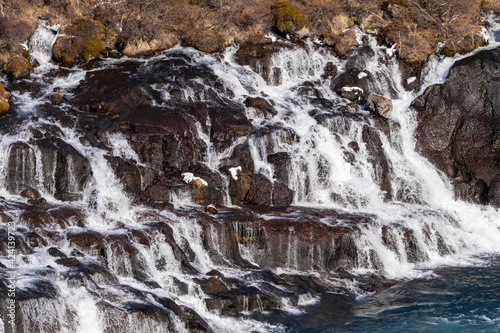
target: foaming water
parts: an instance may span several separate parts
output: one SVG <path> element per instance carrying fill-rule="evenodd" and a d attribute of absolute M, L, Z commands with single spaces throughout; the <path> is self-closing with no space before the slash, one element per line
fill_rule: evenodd
<path fill-rule="evenodd" d="M 359 228 L 352 238 L 357 263 L 350 271 L 362 275 L 380 271 L 385 277 L 412 280 L 380 294 L 373 294 L 362 289 L 359 282 L 331 278 L 322 253 L 337 246 L 334 241 L 324 247 L 311 245 L 307 267 L 300 263 L 299 241 L 294 226 L 287 229 L 283 266 L 272 270 L 277 274 L 301 274 L 324 279 L 329 285 L 343 285 L 344 294 L 329 294 L 319 298 L 302 293 L 296 303 L 283 296 L 279 308 L 285 312 L 276 318 L 264 316 L 258 295 L 255 309 L 250 309 L 248 297 L 242 297 L 244 318 L 230 318 L 209 309 L 204 300 L 208 297 L 181 264 L 178 253 L 186 250 L 192 257 L 191 264 L 200 276 L 215 268 L 229 277 L 244 278 L 245 271 L 228 262 L 229 252 L 223 240 L 238 236 L 244 225 L 236 220 L 227 229 L 217 229 L 216 222 L 203 229 L 196 217 L 180 213 L 201 208 L 193 202 L 188 188 L 170 192 L 170 202 L 181 211 L 161 213 L 172 233 L 173 241 L 160 233 L 141 243 L 127 238 L 138 249 L 133 258 L 122 243 L 109 249 L 104 260 L 112 275 L 97 278 L 109 288 L 102 291 L 98 285 L 72 286 L 58 280 L 61 301 L 43 304 L 35 300 L 24 311 L 40 321 L 44 311 L 56 317 L 55 322 L 68 323 L 61 331 L 102 332 L 118 323 L 103 314 L 105 310 L 96 295 L 119 295 L 113 306 L 125 310 L 132 299 L 141 305 L 158 304 L 151 295 L 169 297 L 194 310 L 209 322 L 215 332 L 274 332 L 287 331 L 280 321 L 300 331 L 303 311 L 318 319 L 327 316 L 319 307 L 338 309 L 342 318 L 332 323 L 312 323 L 323 330 L 366 329 L 371 325 L 380 326 L 387 318 L 395 331 L 403 318 L 410 317 L 407 330 L 436 326 L 444 329 L 466 324 L 498 328 L 497 320 L 488 313 L 454 315 L 443 308 L 443 316 L 427 316 L 423 323 L 413 317 L 421 310 L 443 305 L 440 300 L 425 298 L 425 289 L 438 291 L 442 282 L 453 294 L 454 272 L 461 286 L 474 265 L 481 271 L 481 288 L 492 280 L 487 269 L 498 267 L 496 261 L 488 267 L 482 268 L 489 259 L 477 258 L 482 253 L 499 253 L 500 221 L 498 210 L 455 200 L 449 180 L 415 151 L 414 132 L 417 122 L 410 103 L 430 85 L 444 82 L 449 68 L 463 56 L 444 58 L 433 56 L 423 73 L 420 92 L 406 92 L 400 81 L 400 70 L 390 48 L 378 46 L 374 38 L 368 37 L 369 55 L 360 55 L 358 67 L 372 78 L 368 88 L 393 98 L 394 109 L 386 131 L 366 110 L 339 97 L 331 88 L 332 79 L 323 77 L 324 67 L 331 63 L 337 66 L 340 74 L 346 71 L 348 60 L 341 60 L 311 44 L 278 51 L 270 58 L 270 82 L 247 66 L 239 66 L 235 60 L 237 47 L 230 48 L 219 58 L 190 49 L 178 47 L 150 60 L 103 60 L 98 70 L 129 61 L 138 62 L 147 70 L 148 64 L 181 54 L 189 58 L 193 65 L 205 65 L 233 94 L 224 97 L 241 104 L 248 97 L 266 97 L 278 113 L 267 117 L 248 107 L 247 116 L 257 129 L 267 129 L 233 141 L 229 147 L 217 150 L 210 138 L 211 120 L 195 124 L 198 137 L 207 150 L 202 163 L 218 174 L 223 160 L 231 156 L 237 145 L 248 144 L 255 171 L 276 182 L 279 170 L 267 160 L 270 154 L 287 153 L 291 162 L 286 174 L 288 185 L 294 192 L 293 206 L 330 209 L 373 217 L 371 222 Z M 145 229 L 149 225 L 138 219 L 149 210 L 133 202 L 116 175 L 109 156 L 135 161 L 138 166 L 146 166 L 122 133 L 106 133 L 106 148 L 89 146 L 82 141 L 82 133 L 49 119 L 37 119 L 37 124 L 54 126 L 62 140 L 89 162 L 89 180 L 81 189 L 73 175 L 79 164 L 69 156 L 63 166 L 69 170 L 67 192 L 82 194 L 73 203 L 62 203 L 56 196 L 56 169 L 62 165 L 48 165 L 29 128 L 36 122 L 31 119 L 21 124 L 16 134 L 3 135 L 0 145 L 0 195 L 20 203 L 19 189 L 7 188 L 10 166 L 22 167 L 23 185 L 38 188 L 49 204 L 74 206 L 85 213 L 85 227 L 71 227 L 59 232 L 73 234 L 98 231 L 107 236 L 130 236 L 128 228 Z M 76 68 L 54 78 L 48 78 L 38 96 L 28 92 L 14 95 L 19 113 L 34 114 L 55 89 L 63 89 L 71 98 L 71 92 L 89 72 Z M 42 22 L 29 44 L 32 57 L 40 63 L 35 73 L 37 79 L 55 68 L 50 59 L 57 29 Z M 58 266 L 55 259 L 41 252 L 21 269 L 20 289 L 28 289 L 35 282 L 31 272 L 42 270 L 48 263 L 57 268 L 54 274 L 65 274 L 70 270 Z M 181 86 L 186 99 L 206 101 L 210 97 L 203 89 L 213 88 L 199 76 Z M 155 321 L 143 321 L 133 311 L 126 316 L 131 331 L 145 332 L 162 331 Z M 256 242 L 238 246 L 238 255 L 256 267 L 263 256 Z M 117 287 L 120 283 L 148 295 L 138 299 Z M 188 331 L 180 319 L 170 314 L 176 332 Z M 164 101 L 172 98 L 165 85 L 154 85 Z M 489 49 L 500 45 L 494 37 L 499 27 L 492 23 Z M 245 227 L 245 234 L 250 240 L 259 238 L 259 231 Z M 323 218 L 326 225 L 343 226 L 343 220 Z M 229 188 L 230 176 L 220 173 L 225 188 Z M 73 244 L 59 244 L 66 253 L 73 251 Z M 229 191 L 225 191 L 224 204 L 231 205 Z M 84 263 L 91 263 L 95 254 L 90 253 Z M 149 223 L 165 222 L 156 216 Z M 375 159 L 382 155 L 386 165 Z M 140 282 L 136 279 L 138 270 L 142 273 Z M 155 100 L 154 105 L 161 108 L 162 102 Z M 270 217 L 262 213 L 261 218 L 267 221 Z M 347 302 L 348 310 L 341 309 Z"/>
<path fill-rule="evenodd" d="M 500 291 L 496 282 L 500 273 L 498 258 L 477 258 L 478 263 L 487 261 L 486 265 L 477 264 L 473 267 L 447 267 L 435 269 L 431 275 L 417 277 L 388 289 L 360 299 L 350 299 L 345 296 L 325 293 L 317 304 L 302 308 L 307 312 L 307 316 L 294 317 L 284 312 L 259 316 L 260 319 L 283 323 L 288 327 L 288 332 L 357 332 L 361 331 L 408 332 L 424 331 L 435 332 L 464 331 L 487 332 L 496 332 L 500 329 L 498 295 Z"/>

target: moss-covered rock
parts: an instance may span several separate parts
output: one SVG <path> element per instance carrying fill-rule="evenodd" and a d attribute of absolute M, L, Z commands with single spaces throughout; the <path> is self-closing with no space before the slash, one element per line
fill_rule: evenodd
<path fill-rule="evenodd" d="M 306 17 L 297 6 L 289 1 L 280 1 L 271 6 L 274 17 L 274 27 L 280 32 L 284 34 L 293 35 L 297 32 L 303 31 L 307 24 L 307 20 Z"/>
<path fill-rule="evenodd" d="M 30 62 L 26 58 L 21 55 L 14 55 L 9 59 L 4 68 L 4 70 L 9 77 L 14 80 L 20 79 L 29 76 L 31 67 Z"/>
<path fill-rule="evenodd" d="M 1 83 L 0 84 L 0 116 L 4 114 L 9 111 L 10 106 L 9 102 L 10 94 L 5 90 L 5 86 Z"/>
<path fill-rule="evenodd" d="M 102 24 L 86 18 L 83 18 L 76 21 L 71 25 L 61 29 L 61 34 L 53 46 L 53 59 L 65 66 L 73 66 L 79 63 L 86 62 L 99 56 L 106 47 L 106 29 Z"/>

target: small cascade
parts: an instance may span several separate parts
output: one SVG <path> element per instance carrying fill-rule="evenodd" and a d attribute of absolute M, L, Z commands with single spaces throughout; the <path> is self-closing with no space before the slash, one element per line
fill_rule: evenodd
<path fill-rule="evenodd" d="M 48 22 L 43 20 L 39 20 L 39 26 L 30 39 L 28 45 L 28 49 L 30 53 L 31 62 L 37 64 L 35 71 L 37 74 L 42 73 L 52 68 L 56 68 L 56 66 L 51 63 L 52 55 L 52 48 L 57 38 L 58 33 L 59 25 L 49 26 Z"/>
<path fill-rule="evenodd" d="M 241 63 L 235 46 L 217 57 L 179 46 L 149 60 L 97 60 L 90 70 L 75 69 L 45 76 L 55 65 L 51 63 L 51 49 L 59 29 L 43 21 L 29 42 L 30 54 L 38 63 L 35 80 L 26 80 L 26 85 L 45 84 L 40 90 L 16 95 L 15 110 L 21 115 L 0 141 L 0 236 L 7 240 L 9 222 L 16 224 L 17 272 L 22 331 L 111 332 L 286 332 L 286 328 L 251 319 L 256 312 L 279 311 L 301 314 L 297 307 L 317 302 L 323 293 L 332 292 L 355 296 L 371 294 L 378 286 L 373 275 L 396 279 L 420 276 L 424 270 L 444 265 L 473 264 L 477 254 L 498 253 L 500 222 L 497 209 L 456 201 L 449 180 L 415 150 L 416 113 L 409 104 L 431 84 L 440 83 L 455 59 L 432 57 L 418 91 L 405 91 L 400 69 L 391 48 L 378 45 L 372 36 L 363 36 L 366 43 L 356 55 L 342 61 L 313 44 L 289 45 L 269 56 L 265 78 L 261 62 L 257 69 Z M 374 92 L 391 98 L 395 109 L 388 120 L 372 116 L 364 104 L 340 95 L 342 86 L 355 83 L 362 86 L 363 93 Z M 55 87 L 64 95 L 64 103 L 54 105 L 48 101 Z M 37 190 L 42 198 L 25 198 L 19 194 L 30 187 Z M 8 268 L 8 253 L 4 245 L 0 263 Z M 489 47 L 500 45 L 493 39 Z M 0 276 L 5 281 L 6 269 Z"/>

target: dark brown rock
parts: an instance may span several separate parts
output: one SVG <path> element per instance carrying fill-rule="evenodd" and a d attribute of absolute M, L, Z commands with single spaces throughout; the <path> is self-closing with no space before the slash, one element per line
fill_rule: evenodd
<path fill-rule="evenodd" d="M 20 193 L 21 196 L 29 199 L 34 201 L 42 197 L 38 190 L 31 188 L 27 188 Z"/>
<path fill-rule="evenodd" d="M 272 205 L 276 207 L 287 207 L 292 203 L 294 195 L 294 191 L 290 189 L 283 183 L 279 181 L 275 181 L 273 185 L 272 201 Z"/>
<path fill-rule="evenodd" d="M 429 87 L 424 93 L 413 102 L 412 106 L 417 110 L 418 124 L 416 131 L 417 149 L 442 171 L 451 178 L 456 190 L 456 194 L 458 198 L 479 203 L 485 203 L 496 195 L 488 195 L 488 185 L 492 184 L 500 167 L 500 159 L 495 145 L 500 134 L 500 96 L 496 93 L 500 88 L 500 82 L 498 78 L 498 65 L 500 61 L 500 53 L 498 49 L 481 52 L 459 61 L 450 69 L 446 83 Z"/>
<path fill-rule="evenodd" d="M 261 97 L 249 97 L 245 99 L 244 103 L 246 107 L 250 107 L 254 108 L 257 112 L 257 113 L 262 115 L 266 118 L 269 118 L 273 116 L 277 115 L 277 110 L 265 99 Z"/>

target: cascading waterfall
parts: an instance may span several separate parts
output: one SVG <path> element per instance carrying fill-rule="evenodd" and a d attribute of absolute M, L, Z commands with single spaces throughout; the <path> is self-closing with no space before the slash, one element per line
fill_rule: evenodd
<path fill-rule="evenodd" d="M 255 127 L 270 129 L 237 140 L 221 151 L 217 151 L 210 138 L 212 123 L 208 116 L 205 124 L 196 123 L 197 133 L 206 150 L 204 163 L 215 173 L 238 145 L 248 142 L 255 172 L 277 181 L 277 168 L 267 161 L 270 154 L 289 153 L 291 166 L 287 169 L 288 186 L 295 191 L 293 206 L 328 209 L 371 217 L 371 222 L 355 229 L 344 239 L 327 239 L 324 244 L 314 244 L 313 233 L 305 235 L 311 245 L 306 254 L 300 252 L 300 230 L 291 225 L 275 243 L 283 252 L 283 267 L 272 267 L 276 273 L 321 274 L 328 272 L 327 257 L 339 242 L 352 242 L 357 252 L 354 270 L 359 273 L 378 271 L 389 277 L 400 278 L 420 274 L 419 269 L 474 260 L 474 256 L 483 253 L 497 253 L 500 236 L 500 223 L 497 210 L 455 200 L 448 180 L 416 152 L 413 136 L 416 120 L 410 102 L 429 85 L 441 82 L 450 66 L 458 59 L 432 57 L 419 93 L 406 92 L 400 82 L 400 72 L 395 60 L 381 63 L 380 59 L 392 58 L 391 49 L 377 45 L 373 37 L 367 37 L 373 55 L 361 56 L 362 70 L 374 77 L 369 88 L 392 97 L 394 106 L 389 131 L 380 130 L 367 111 L 350 105 L 330 89 L 331 78 L 320 78 L 328 62 L 337 65 L 341 74 L 347 63 L 309 44 L 275 53 L 270 62 L 272 80 L 268 83 L 258 74 L 234 61 L 237 48 L 230 48 L 223 55 L 223 60 L 190 49 L 176 48 L 157 57 L 153 61 L 180 53 L 205 66 L 232 92 L 231 100 L 242 103 L 247 96 L 260 96 L 263 91 L 278 113 L 267 119 L 250 108 L 246 112 Z M 0 144 L 0 194 L 16 203 L 25 202 L 18 195 L 21 188 L 8 188 L 11 168 L 19 167 L 26 186 L 37 188 L 50 205 L 62 204 L 55 193 L 82 194 L 69 204 L 83 211 L 85 224 L 57 230 L 63 236 L 57 245 L 67 253 L 76 253 L 78 240 L 68 241 L 86 233 L 103 235 L 110 246 L 97 248 L 78 259 L 90 269 L 95 260 L 105 264 L 112 273 L 95 278 L 94 285 L 56 280 L 60 300 L 46 305 L 33 299 L 24 310 L 32 319 L 25 319 L 33 324 L 44 312 L 56 317 L 59 326 L 44 329 L 70 332 L 81 331 L 104 332 L 120 323 L 102 314 L 110 307 L 131 310 L 126 314 L 116 313 L 128 322 L 128 329 L 140 332 L 188 331 L 178 315 L 169 310 L 166 316 L 173 322 L 170 328 L 158 327 L 155 320 L 142 320 L 130 303 L 140 299 L 134 306 L 160 306 L 163 297 L 174 299 L 187 308 L 193 309 L 218 332 L 253 331 L 278 331 L 282 328 L 246 318 L 222 317 L 203 301 L 208 295 L 194 280 L 213 269 L 221 271 L 226 277 L 248 279 L 245 270 L 226 259 L 234 255 L 223 243 L 236 235 L 239 256 L 252 266 L 247 270 L 263 267 L 271 248 L 263 250 L 257 241 L 267 232 L 261 224 L 240 220 L 236 213 L 233 221 L 225 225 L 215 222 L 207 226 L 198 221 L 193 202 L 185 190 L 170 194 L 180 212 L 158 211 L 149 218 L 150 210 L 133 202 L 116 175 L 108 156 L 135 161 L 139 167 L 147 166 L 122 134 L 111 133 L 104 139 L 107 147 L 87 145 L 79 131 L 47 118 L 36 121 L 56 129 L 58 139 L 66 143 L 64 159 L 58 150 L 52 159 L 40 144 L 34 144 L 35 136 L 29 129 L 37 112 L 54 88 L 66 89 L 68 96 L 88 72 L 74 68 L 65 78 L 48 79 L 42 93 L 36 96 L 26 93 L 16 95 L 19 113 L 27 116 L 15 134 L 4 135 Z M 25 263 L 18 262 L 20 279 L 16 288 L 29 290 L 31 284 L 50 279 L 31 273 L 46 270 L 46 276 L 72 275 L 62 268 L 48 270 L 47 265 L 58 268 L 57 258 L 47 255 L 44 250 L 36 250 Z M 57 29 L 42 22 L 28 44 L 32 57 L 38 61 L 36 76 L 41 77 L 56 66 L 49 62 Z M 272 292 L 282 298 L 281 309 L 309 303 L 316 299 L 306 292 L 294 303 L 286 288 L 275 284 Z M 243 313 L 264 309 L 266 299 L 259 294 L 250 299 L 247 292 L 241 299 Z M 196 90 L 207 83 L 195 78 L 183 91 L 186 100 L 203 100 L 210 95 Z M 351 228 L 350 224 L 340 219 L 321 218 L 321 225 Z M 29 219 L 13 205 L 9 213 L 22 224 Z M 82 161 L 87 161 L 90 169 L 84 182 L 74 176 L 81 173 Z M 171 99 L 170 87 L 154 85 L 164 99 Z M 374 151 L 385 160 L 385 168 L 374 162 Z M 65 188 L 60 183 L 59 169 L 66 169 Z M 110 67 L 125 60 L 104 60 L 103 67 Z M 315 104 L 312 95 L 330 103 L 325 106 Z M 230 176 L 221 175 L 225 189 L 229 188 Z M 279 217 L 262 214 L 259 218 L 279 221 Z M 13 148 L 18 150 L 15 161 L 9 161 Z M 98 297 L 113 299 L 109 304 L 97 301 Z M 490 48 L 498 46 L 500 42 L 490 38 Z M 305 255 L 308 259 L 306 267 L 298 258 Z M 231 206 L 227 190 L 224 204 Z M 153 223 L 164 223 L 163 230 Z M 347 287 L 357 291 L 355 283 Z M 146 68 L 149 61 L 141 61 Z"/>

